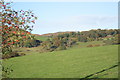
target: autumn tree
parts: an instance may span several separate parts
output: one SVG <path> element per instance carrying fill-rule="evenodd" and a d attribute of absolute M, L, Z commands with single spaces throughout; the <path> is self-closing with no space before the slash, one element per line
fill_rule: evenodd
<path fill-rule="evenodd" d="M 0 3 L 0 16 L 1 14 L 0 20 L 0 24 L 3 24 L 1 25 L 0 26 L 0 30 L 2 38 L 0 39 L 2 39 L 2 43 L 1 45 L 2 49 L 2 53 L 4 54 L 8 54 L 8 53 L 12 52 L 12 50 L 11 46 L 18 43 L 24 43 L 22 42 L 27 41 L 28 38 L 31 39 L 33 38 L 31 34 L 31 32 L 33 27 L 33 23 L 34 25 L 35 21 L 37 18 L 32 11 L 28 10 L 29 11 L 22 11 L 24 10 L 17 11 L 13 10 L 10 5 L 12 3 L 10 2 L 6 2 L 3 0 L 1 0 Z"/>

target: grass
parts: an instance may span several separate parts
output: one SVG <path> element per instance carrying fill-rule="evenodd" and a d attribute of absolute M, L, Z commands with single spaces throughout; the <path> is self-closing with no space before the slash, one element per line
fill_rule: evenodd
<path fill-rule="evenodd" d="M 35 38 L 42 41 L 46 41 L 48 38 L 49 37 L 43 36 L 35 36 Z"/>
<path fill-rule="evenodd" d="M 91 78 L 110 78 L 108 77 L 113 78 L 118 78 L 118 67 L 114 67 L 113 69 L 108 69 L 110 70 L 97 74 L 92 76 Z"/>
<path fill-rule="evenodd" d="M 67 50 L 60 51 L 48 52 L 44 54 L 40 54 L 36 52 L 35 52 L 32 54 L 20 57 L 17 57 L 6 60 L 3 61 L 4 66 L 7 66 L 12 65 L 13 72 L 9 75 L 9 77 L 14 78 L 83 78 L 91 74 L 98 72 L 102 70 L 110 67 L 116 64 L 117 64 L 118 60 L 118 45 L 108 45 L 110 46 L 105 46 L 95 47 L 85 48 L 87 47 L 81 48 L 77 47 L 71 48 Z M 116 66 L 115 68 L 113 68 L 95 75 L 89 77 L 91 78 L 95 77 L 102 78 L 117 78 L 118 70 Z"/>
<path fill-rule="evenodd" d="M 84 48 L 88 46 L 89 45 L 103 45 L 104 44 L 103 41 L 92 41 L 90 42 L 77 42 L 78 45 L 75 45 L 74 48 Z"/>

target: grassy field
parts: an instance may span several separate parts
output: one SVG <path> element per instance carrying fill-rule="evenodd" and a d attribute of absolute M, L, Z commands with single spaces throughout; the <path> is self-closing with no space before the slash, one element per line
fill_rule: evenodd
<path fill-rule="evenodd" d="M 35 36 L 35 38 L 41 41 L 46 41 L 48 38 L 49 37 L 43 36 Z"/>
<path fill-rule="evenodd" d="M 4 66 L 8 66 L 12 65 L 13 72 L 9 75 L 9 77 L 16 78 L 83 78 L 93 74 L 93 75 L 88 78 L 117 78 L 118 76 L 118 68 L 116 65 L 115 67 L 113 66 L 117 64 L 118 60 L 118 45 L 109 45 L 109 46 L 91 47 L 89 48 L 85 47 L 81 48 L 77 47 L 71 48 L 67 50 L 50 52 L 40 54 L 40 53 L 33 51 L 35 52 L 28 55 L 20 57 L 17 57 L 6 60 L 3 61 Z"/>
<path fill-rule="evenodd" d="M 89 45 L 103 45 L 104 44 L 103 41 L 92 41 L 90 42 L 77 42 L 77 45 L 74 45 L 73 48 L 84 48 L 88 46 Z"/>

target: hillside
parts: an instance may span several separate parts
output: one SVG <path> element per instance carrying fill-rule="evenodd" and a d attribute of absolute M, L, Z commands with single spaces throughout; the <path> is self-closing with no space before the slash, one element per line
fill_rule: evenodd
<path fill-rule="evenodd" d="M 56 33 L 44 35 L 33 34 L 33 40 L 27 41 L 26 44 L 25 43 L 23 47 L 13 47 L 13 52 L 8 55 L 4 55 L 3 65 L 8 69 L 12 69 L 12 71 L 8 76 L 11 78 L 118 78 L 117 73 L 118 75 L 118 47 L 120 43 L 119 38 L 118 40 L 119 34 L 119 30 L 113 29 L 115 30 L 109 29 L 111 30 L 105 30 L 97 29 L 99 30 L 94 30 L 79 32 L 66 32 Z M 21 56 L 16 56 L 16 55 L 20 55 Z M 8 58 L 10 59 L 5 59 Z"/>
<path fill-rule="evenodd" d="M 35 34 L 33 35 L 42 36 L 55 36 L 67 33 L 71 33 L 76 31 L 67 31 L 65 32 L 60 32 L 50 33 L 44 34 L 38 35 L 40 34 Z"/>
<path fill-rule="evenodd" d="M 36 52 L 32 53 L 30 54 L 32 55 L 25 55 L 27 56 L 13 58 L 6 60 L 3 61 L 3 63 L 5 66 L 9 66 L 12 65 L 13 72 L 9 75 L 9 77 L 16 78 L 83 78 L 91 74 L 95 74 L 89 77 L 92 78 L 96 77 L 101 78 L 115 78 L 119 77 L 116 75 L 118 74 L 117 69 L 119 68 L 113 66 L 117 64 L 118 60 L 117 58 L 118 54 L 118 46 L 116 45 L 111 45 L 109 46 L 94 47 L 88 48 L 87 47 L 81 48 L 77 47 L 75 48 L 71 48 L 67 50 L 50 52 L 44 54 L 40 54 Z M 101 72 L 100 71 L 104 70 L 105 68 L 105 71 Z M 110 68 L 110 67 L 114 67 L 112 68 Z M 99 72 L 98 74 L 96 73 Z"/>
<path fill-rule="evenodd" d="M 41 34 L 42 35 L 38 34 L 34 34 L 34 35 L 39 36 L 48 36 L 46 37 L 51 36 L 56 36 L 68 33 L 68 34 L 73 33 L 78 33 L 76 32 L 84 33 L 88 33 L 92 31 L 99 31 L 97 30 L 104 31 L 108 31 L 105 33 L 115 31 L 119 31 L 119 29 L 90 29 L 92 30 L 84 31 L 70 31 L 58 32 L 53 33 Z"/>

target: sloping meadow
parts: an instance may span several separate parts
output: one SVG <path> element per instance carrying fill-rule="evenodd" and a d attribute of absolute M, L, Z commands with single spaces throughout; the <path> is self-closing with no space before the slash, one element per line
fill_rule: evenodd
<path fill-rule="evenodd" d="M 112 66 L 117 65 L 118 59 L 118 45 L 111 45 L 107 46 L 94 47 L 76 48 L 78 47 L 68 49 L 68 50 L 57 51 L 49 52 L 41 54 L 35 52 L 32 54 L 24 56 L 19 57 L 11 58 L 7 60 L 3 60 L 3 63 L 6 67 L 11 65 L 12 70 L 14 70 L 10 73 L 9 77 L 14 78 L 84 78 L 88 76 L 89 76 L 89 78 L 99 77 L 97 78 L 117 78 L 118 71 L 117 66 L 110 68 Z M 92 74 L 94 75 L 90 76 L 88 75 Z M 103 69 L 103 73 L 102 71 Z"/>

